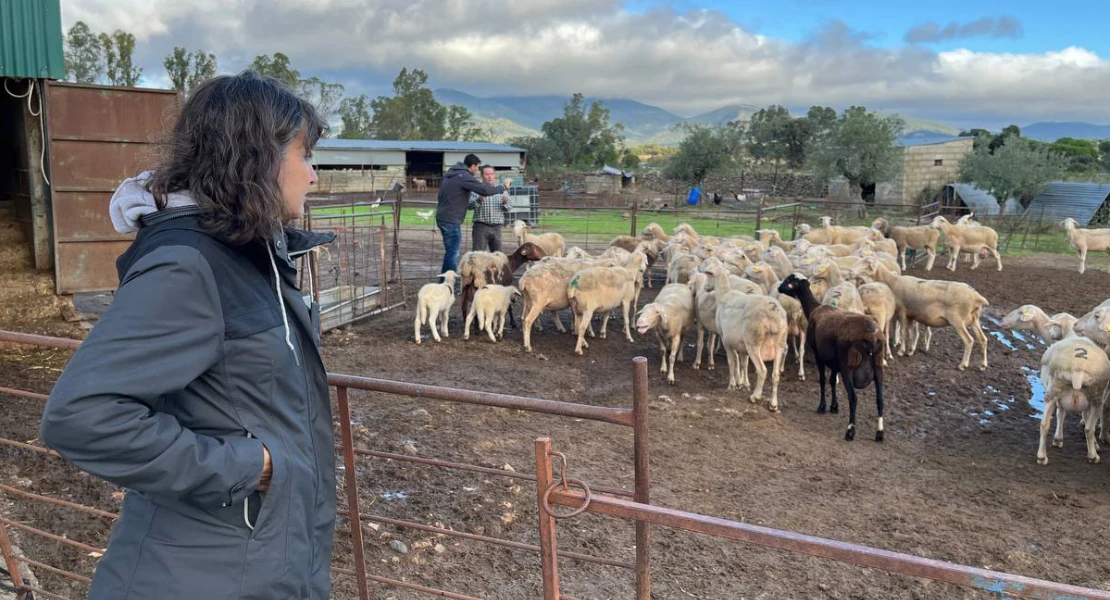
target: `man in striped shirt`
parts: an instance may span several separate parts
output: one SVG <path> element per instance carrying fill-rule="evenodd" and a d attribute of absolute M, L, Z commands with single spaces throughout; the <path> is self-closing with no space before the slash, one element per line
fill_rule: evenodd
<path fill-rule="evenodd" d="M 474 192 L 470 193 L 468 208 L 474 208 L 472 236 L 472 251 L 501 251 L 501 233 L 506 221 L 505 217 L 510 209 L 510 200 L 507 190 L 501 194 L 490 196 L 481 196 Z M 483 182 L 490 186 L 496 179 L 496 172 L 493 166 L 485 165 L 481 170 Z M 512 180 L 506 180 L 507 186 Z"/>

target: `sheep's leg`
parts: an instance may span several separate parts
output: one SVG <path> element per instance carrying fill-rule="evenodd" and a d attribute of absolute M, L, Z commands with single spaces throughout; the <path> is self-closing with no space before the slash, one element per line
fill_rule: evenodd
<path fill-rule="evenodd" d="M 973 263 L 970 270 L 976 270 L 981 262 L 981 252 L 975 252 L 973 256 Z"/>
<path fill-rule="evenodd" d="M 958 335 L 964 343 L 964 352 L 963 357 L 958 367 L 961 370 L 966 370 L 970 365 L 970 358 L 974 348 L 974 340 L 971 334 L 967 330 L 965 325 L 957 319 L 948 319 Z"/>
<path fill-rule="evenodd" d="M 499 326 L 497 335 L 498 339 L 503 339 L 504 335 L 504 330 L 506 318 L 506 312 L 511 316 L 511 308 L 507 308 L 506 311 L 501 313 L 500 316 Z"/>
<path fill-rule="evenodd" d="M 738 389 L 735 365 L 736 358 L 735 358 L 733 350 L 726 345 L 725 349 L 726 357 L 728 363 L 729 379 L 728 389 L 731 390 Z"/>
<path fill-rule="evenodd" d="M 626 299 L 624 302 L 622 307 L 623 311 L 623 321 L 624 331 L 626 338 L 629 343 L 634 343 L 634 339 L 631 335 L 630 328 L 630 314 L 632 307 L 630 303 L 630 299 Z"/>
<path fill-rule="evenodd" d="M 976 317 L 971 323 L 969 327 L 976 340 L 980 345 L 982 351 L 981 356 L 982 360 L 980 368 L 981 371 L 985 371 L 988 367 L 987 348 L 987 338 L 981 327 L 978 316 L 977 314 Z"/>
<path fill-rule="evenodd" d="M 1083 274 L 1085 271 L 1085 264 L 1087 253 L 1087 249 L 1084 247 L 1079 247 L 1078 250 L 1078 256 L 1080 260 L 1079 269 L 1079 274 Z"/>
<path fill-rule="evenodd" d="M 420 330 L 422 322 L 425 317 L 426 310 L 423 306 L 419 306 L 417 310 L 417 315 L 414 321 L 414 337 L 415 343 L 420 344 L 421 340 Z"/>
<path fill-rule="evenodd" d="M 567 330 L 563 324 L 559 315 L 558 311 L 551 311 L 557 329 L 559 333 L 567 333 Z"/>
<path fill-rule="evenodd" d="M 587 308 L 583 314 L 578 316 L 577 333 L 578 338 L 574 353 L 580 356 L 583 355 L 583 347 L 586 346 L 585 341 L 585 336 L 586 330 L 592 318 L 594 310 L 591 308 Z"/>
<path fill-rule="evenodd" d="M 433 311 L 429 310 L 428 321 L 433 337 L 436 342 L 440 342 L 442 341 L 438 331 L 438 325 L 437 321 L 439 317 L 439 311 Z"/>
<path fill-rule="evenodd" d="M 831 390 L 831 401 L 829 409 L 829 412 L 833 414 L 838 414 L 839 410 L 837 395 L 837 387 L 838 379 L 843 379 L 838 377 L 838 372 L 834 369 L 830 368 Z"/>
<path fill-rule="evenodd" d="M 1107 401 L 1107 394 L 1104 393 L 1102 401 L 1103 406 L 1100 424 L 1100 439 L 1102 443 L 1110 445 L 1110 432 L 1108 432 L 1108 425 L 1110 425 L 1110 402 Z M 1110 387 L 1108 387 L 1107 392 L 1110 393 Z"/>
<path fill-rule="evenodd" d="M 664 342 L 664 338 L 657 328 L 655 332 L 656 339 L 659 346 L 659 350 L 661 359 L 660 373 L 667 373 L 668 358 L 667 357 L 667 348 Z"/>
<path fill-rule="evenodd" d="M 960 246 L 954 246 L 949 249 L 951 254 L 949 264 L 949 270 L 955 272 L 957 264 L 960 253 Z"/>
<path fill-rule="evenodd" d="M 1002 270 L 1002 266 L 1000 254 L 995 248 L 990 248 L 990 250 L 996 260 L 997 264 L 997 270 L 1000 271 Z"/>
<path fill-rule="evenodd" d="M 916 351 L 920 336 L 920 325 L 916 320 L 913 324 L 913 333 L 907 356 L 913 356 L 916 352 Z"/>
<path fill-rule="evenodd" d="M 851 373 L 846 367 L 839 372 L 841 382 L 844 384 L 845 390 L 848 397 L 849 409 L 849 425 L 845 435 L 845 441 L 853 441 L 855 437 L 856 421 L 857 395 L 851 380 Z M 836 388 L 834 384 L 834 395 Z"/>
<path fill-rule="evenodd" d="M 1100 457 L 1098 453 L 1098 446 L 1095 437 L 1096 434 L 1095 429 L 1099 419 L 1101 408 L 1096 402 L 1091 402 L 1089 407 L 1084 413 L 1084 430 L 1087 446 L 1087 459 L 1089 463 L 1096 464 L 1100 463 Z"/>
<path fill-rule="evenodd" d="M 907 270 L 906 259 L 905 261 L 906 252 L 907 248 L 901 248 L 900 253 L 901 267 L 903 271 Z"/>
<path fill-rule="evenodd" d="M 495 311 L 491 311 L 484 313 L 483 320 L 487 334 L 491 341 L 492 342 L 496 343 L 497 339 L 494 332 L 494 328 L 496 315 Z M 502 318 L 502 327 L 503 325 L 503 315 Z"/>
<path fill-rule="evenodd" d="M 715 370 L 715 354 L 718 344 L 718 336 L 715 332 L 710 332 L 709 336 L 707 352 L 708 354 L 708 370 L 712 371 Z"/>
<path fill-rule="evenodd" d="M 599 336 L 602 340 L 607 338 L 607 325 L 612 313 L 610 311 L 606 311 L 602 318 L 602 325 Z"/>
<path fill-rule="evenodd" d="M 522 315 L 522 326 L 525 350 L 529 353 L 533 351 L 530 341 L 533 326 L 542 312 L 542 306 L 529 302 L 526 297 L 525 306 Z"/>
<path fill-rule="evenodd" d="M 883 403 L 883 369 L 873 364 L 874 374 L 873 376 L 875 385 L 876 393 L 877 425 L 875 439 L 878 442 L 882 442 L 884 438 L 883 413 L 884 404 Z"/>
<path fill-rule="evenodd" d="M 819 378 L 820 394 L 820 402 L 817 411 L 819 414 L 823 414 L 827 412 L 826 397 L 826 367 L 819 359 L 817 362 L 817 369 Z"/>
<path fill-rule="evenodd" d="M 931 327 L 925 326 L 925 338 L 924 347 L 923 351 L 927 353 L 930 351 L 932 337 L 933 339 L 934 329 Z"/>
<path fill-rule="evenodd" d="M 784 367 L 786 353 L 784 348 L 784 352 L 776 356 L 775 362 L 773 365 L 771 398 L 769 408 L 771 412 L 779 412 L 779 407 L 778 398 L 777 396 L 779 384 L 781 377 L 781 372 Z"/>
<path fill-rule="evenodd" d="M 765 362 L 761 360 L 761 356 L 757 354 L 752 361 L 755 370 L 756 378 L 755 385 L 750 396 L 750 402 L 757 404 L 761 404 L 763 393 L 763 388 L 766 382 L 767 374 L 767 367 Z"/>
<path fill-rule="evenodd" d="M 469 308 L 469 310 L 466 314 L 464 325 L 464 329 L 463 340 L 469 340 L 472 326 L 474 320 L 477 315 L 477 304 L 472 304 Z M 479 333 L 482 328 L 482 317 L 478 315 Z"/>
<path fill-rule="evenodd" d="M 449 307 L 441 312 L 442 330 L 443 337 L 448 338 L 449 336 L 448 324 L 449 320 Z"/>
<path fill-rule="evenodd" d="M 933 267 L 936 256 L 936 252 L 934 248 L 926 248 L 926 250 L 928 257 L 925 271 L 931 271 Z"/>
<path fill-rule="evenodd" d="M 1056 407 L 1057 403 L 1055 396 L 1046 399 L 1046 403 L 1040 427 L 1039 444 L 1037 454 L 1037 462 L 1043 465 L 1048 463 L 1046 448 L 1046 439 L 1050 430 L 1052 417 Z"/>
<path fill-rule="evenodd" d="M 699 370 L 701 362 L 705 330 L 699 325 L 697 328 L 697 333 L 695 357 L 692 367 L 695 370 Z"/>
<path fill-rule="evenodd" d="M 806 347 L 807 330 L 802 329 L 798 337 L 797 355 L 799 366 L 799 370 L 798 374 L 799 380 L 805 381 L 804 359 Z"/>
<path fill-rule="evenodd" d="M 908 349 L 908 340 L 910 339 L 909 320 L 904 311 L 898 315 L 899 323 L 899 330 L 896 334 L 898 347 L 898 356 L 905 356 Z"/>
<path fill-rule="evenodd" d="M 1066 414 L 1061 406 L 1057 406 L 1056 413 L 1056 425 L 1055 432 L 1052 443 L 1052 446 L 1056 448 L 1062 448 L 1064 444 L 1063 441 L 1064 436 L 1063 427 Z"/>
<path fill-rule="evenodd" d="M 668 377 L 668 383 L 675 384 L 674 368 L 676 355 L 682 342 L 682 335 L 672 335 Z"/>

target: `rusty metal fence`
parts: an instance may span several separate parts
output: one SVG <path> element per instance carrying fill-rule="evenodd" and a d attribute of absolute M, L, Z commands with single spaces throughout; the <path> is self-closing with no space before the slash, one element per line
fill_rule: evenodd
<path fill-rule="evenodd" d="M 365 513 L 361 509 L 357 477 L 359 462 L 370 459 L 404 462 L 525 481 L 537 481 L 537 475 L 355 447 L 350 406 L 350 390 L 357 390 L 434 401 L 510 409 L 617 425 L 633 430 L 634 491 L 611 487 L 594 488 L 619 497 L 627 497 L 646 504 L 648 500 L 649 478 L 647 426 L 648 405 L 646 360 L 637 359 L 633 365 L 634 394 L 631 408 L 600 407 L 525 397 L 456 389 L 339 374 L 328 374 L 329 384 L 335 388 L 340 444 L 335 447 L 342 457 L 342 477 L 345 503 L 337 510 L 341 519 L 346 520 L 351 551 L 350 556 L 339 556 L 336 562 L 351 563 L 350 567 L 333 564 L 332 573 L 355 580 L 358 600 L 371 599 L 370 582 L 436 596 L 468 600 L 477 600 L 472 596 L 376 575 L 368 569 L 363 538 L 363 523 L 372 522 L 491 544 L 500 547 L 540 554 L 538 545 Z M 51 565 L 14 552 L 7 535 L 7 527 L 79 551 L 85 558 L 98 558 L 106 551 L 102 546 L 70 540 L 65 533 L 46 531 L 0 515 L 0 551 L 21 600 L 31 591 L 39 597 L 65 600 L 69 597 L 24 581 L 21 564 L 39 570 L 39 576 L 86 585 L 91 582 L 88 575 Z M 634 571 L 638 589 L 636 597 L 645 600 L 650 586 L 649 523 L 635 523 L 636 559 L 634 563 L 570 551 L 558 550 L 559 557 Z M 0 483 L 0 491 L 13 501 L 55 506 L 105 520 L 106 525 L 119 517 L 116 513 L 33 492 Z M 0 331 L 0 343 L 73 350 L 80 346 L 80 341 Z M 0 445 L 22 452 L 59 459 L 57 452 L 33 443 L 0 437 Z M 30 391 L 0 386 L 0 394 L 43 401 L 48 396 Z"/>

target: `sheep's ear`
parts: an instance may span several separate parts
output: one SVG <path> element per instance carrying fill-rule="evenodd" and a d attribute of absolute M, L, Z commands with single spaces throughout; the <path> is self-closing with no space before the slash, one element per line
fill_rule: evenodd
<path fill-rule="evenodd" d="M 1032 311 L 1026 309 L 1022 309 L 1020 315 L 1020 321 L 1025 322 L 1032 320 L 1033 316 Z"/>

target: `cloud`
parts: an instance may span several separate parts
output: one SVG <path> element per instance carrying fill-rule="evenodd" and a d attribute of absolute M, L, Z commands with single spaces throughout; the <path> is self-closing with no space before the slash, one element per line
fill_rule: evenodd
<path fill-rule="evenodd" d="M 374 0 L 269 0 L 62 0 L 65 26 L 83 18 L 96 31 L 124 28 L 137 36 L 136 59 L 151 81 L 163 74 L 162 59 L 177 45 L 216 53 L 221 73 L 241 70 L 258 54 L 286 53 L 302 73 L 344 83 L 349 93 L 385 94 L 401 66 L 426 70 L 430 86 L 452 88 L 480 96 L 584 93 L 588 96 L 635 99 L 686 115 L 739 103 L 763 106 L 774 103 L 804 109 L 818 103 L 839 108 L 854 104 L 927 118 L 956 120 L 960 123 L 1043 120 L 1110 121 L 1110 110 L 1101 91 L 1110 87 L 1110 61 L 1087 50 L 1070 47 L 1047 53 L 1010 54 L 963 51 L 938 52 L 917 43 L 891 49 L 875 46 L 875 38 L 835 20 L 821 24 L 807 39 L 796 43 L 756 34 L 719 12 L 704 10 L 678 12 L 664 7 L 636 14 L 623 9 L 621 0 Z M 996 32 L 1014 28 L 994 19 L 985 31 Z"/>
<path fill-rule="evenodd" d="M 986 17 L 964 24 L 952 22 L 942 28 L 939 24 L 932 22 L 923 23 L 914 27 L 905 34 L 904 41 L 912 44 L 938 42 L 977 37 L 1004 38 L 1021 38 L 1024 33 L 1021 23 L 1015 18 L 1008 16 L 1003 16 L 997 19 Z"/>

